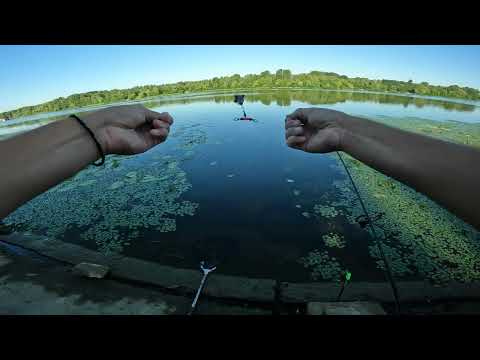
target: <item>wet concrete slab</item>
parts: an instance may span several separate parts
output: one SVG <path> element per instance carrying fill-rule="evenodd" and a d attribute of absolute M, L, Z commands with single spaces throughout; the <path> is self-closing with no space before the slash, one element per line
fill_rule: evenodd
<path fill-rule="evenodd" d="M 200 271 L 176 268 L 121 255 L 107 256 L 83 247 L 44 237 L 32 235 L 27 237 L 19 234 L 0 236 L 0 240 L 15 245 L 25 247 L 52 258 L 74 266 L 83 262 L 93 263 L 109 267 L 110 271 L 110 277 L 156 285 L 166 288 L 175 288 L 193 292 L 198 288 L 202 275 Z M 274 280 L 268 279 L 258 279 L 212 274 L 209 278 L 204 290 L 205 295 L 221 298 L 244 299 L 250 301 L 272 302 L 274 298 Z"/>
<path fill-rule="evenodd" d="M 386 315 L 386 313 L 382 306 L 378 303 L 372 302 L 314 302 L 308 303 L 307 308 L 307 314 L 310 315 Z"/>
<path fill-rule="evenodd" d="M 144 299 L 140 294 L 148 287 L 158 289 L 150 295 L 157 298 L 151 303 L 162 299 L 167 305 L 162 307 L 164 313 L 183 314 L 187 312 L 194 294 L 197 289 L 201 279 L 200 271 L 181 269 L 119 255 L 108 257 L 80 246 L 38 236 L 24 236 L 18 234 L 0 236 L 0 241 L 21 246 L 38 254 L 42 254 L 62 264 L 56 266 L 58 272 L 65 272 L 60 288 L 54 286 L 55 281 L 49 278 L 48 270 L 44 271 L 37 269 L 25 270 L 21 275 L 23 280 L 34 284 L 44 277 L 42 285 L 52 288 L 57 292 L 63 288 L 76 289 L 78 294 L 87 294 L 91 285 L 91 298 L 103 293 L 101 287 L 95 281 L 101 280 L 102 284 L 108 284 L 112 292 L 119 295 L 114 299 L 123 298 L 130 291 L 137 292 L 132 284 L 139 285 L 142 290 L 138 290 L 139 298 Z M 211 274 L 202 295 L 198 313 L 214 313 L 271 314 L 276 300 L 274 293 L 275 281 L 270 279 L 259 279 Z M 432 310 L 431 302 L 468 302 L 480 304 L 480 284 L 452 284 L 446 287 L 438 287 L 426 282 L 398 281 L 397 285 L 402 303 L 425 304 L 426 308 L 419 313 L 427 313 Z M 290 306 L 305 305 L 310 302 L 332 302 L 337 298 L 340 288 L 340 284 L 319 282 L 315 283 L 282 283 L 281 302 Z M 384 304 L 386 310 L 394 301 L 391 285 L 386 283 L 351 282 L 345 289 L 342 295 L 342 301 L 372 301 Z M 89 262 L 110 267 L 110 274 L 104 279 L 88 279 L 75 276 L 71 273 L 73 266 L 82 262 Z M 0 257 L 0 263 L 4 262 L 5 266 L 0 266 L 0 281 L 3 270 L 10 266 L 11 258 Z M 229 300 L 243 305 L 225 305 Z M 114 301 L 109 295 L 105 292 L 105 298 Z M 10 283 L 16 279 L 7 278 Z M 124 288 L 125 282 L 131 285 Z M 22 285 L 18 284 L 17 289 Z"/>
<path fill-rule="evenodd" d="M 110 279 L 95 279 L 76 276 L 69 265 L 40 262 L 28 257 L 9 253 L 0 247 L 0 314 L 22 315 L 185 315 L 189 309 L 192 300 L 190 296 L 180 296 L 164 293 L 160 291 L 121 283 Z M 203 298 L 199 303 L 195 314 L 204 315 L 232 314 L 237 315 L 258 315 L 271 314 L 267 310 L 247 306 L 222 304 Z"/>

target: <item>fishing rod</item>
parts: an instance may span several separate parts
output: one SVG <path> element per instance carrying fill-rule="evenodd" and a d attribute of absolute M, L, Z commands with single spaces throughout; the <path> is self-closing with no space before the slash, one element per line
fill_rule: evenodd
<path fill-rule="evenodd" d="M 349 281 L 350 281 L 352 273 L 347 270 L 346 270 L 343 275 L 344 277 L 342 283 L 341 289 L 337 297 L 336 301 L 339 302 L 346 286 Z"/>
<path fill-rule="evenodd" d="M 364 213 L 368 221 L 367 223 L 370 227 L 376 244 L 382 259 L 385 265 L 386 275 L 387 273 L 387 278 L 391 286 L 395 301 L 396 313 L 399 314 L 400 312 L 400 304 L 398 294 L 398 290 L 392 274 L 390 266 L 384 253 L 382 244 L 378 238 L 375 229 L 373 222 L 369 215 L 356 185 L 348 169 L 348 168 L 341 155 L 337 150 L 337 154 L 340 160 L 343 165 L 350 180 L 359 200 Z"/>
<path fill-rule="evenodd" d="M 210 265 L 205 262 L 206 261 L 201 261 L 200 264 L 200 268 L 203 274 L 201 281 L 201 282 L 195 296 L 187 315 L 192 315 L 194 312 L 196 308 L 199 297 L 205 285 L 207 277 L 208 277 L 209 273 L 214 271 L 215 269 L 216 271 L 216 266 Z"/>

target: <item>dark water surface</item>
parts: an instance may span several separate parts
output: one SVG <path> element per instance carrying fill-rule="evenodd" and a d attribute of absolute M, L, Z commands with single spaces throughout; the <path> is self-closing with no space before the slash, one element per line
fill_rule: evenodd
<path fill-rule="evenodd" d="M 234 103 L 232 93 L 172 100 L 150 101 L 144 104 L 155 111 L 169 111 L 176 120 L 168 141 L 144 154 L 128 158 L 116 157 L 117 163 L 100 175 L 85 171 L 82 179 L 96 179 L 88 186 L 79 186 L 32 201 L 11 216 L 11 222 L 24 224 L 24 230 L 48 234 L 48 228 L 61 223 L 61 215 L 93 217 L 79 226 L 70 224 L 67 231 L 56 235 L 66 241 L 97 249 L 103 249 L 108 235 L 101 239 L 97 236 L 81 237 L 84 232 L 122 207 L 126 214 L 119 226 L 118 240 L 136 231 L 135 236 L 116 250 L 123 254 L 183 268 L 198 268 L 199 260 L 208 259 L 218 264 L 218 273 L 292 281 L 312 281 L 311 273 L 299 260 L 314 250 L 328 251 L 329 256 L 339 261 L 342 269 L 349 268 L 356 280 L 385 281 L 385 275 L 369 252 L 372 241 L 370 234 L 343 216 L 327 218 L 315 214 L 314 207 L 336 200 L 334 181 L 345 181 L 345 174 L 337 169 L 338 161 L 335 155 L 306 154 L 286 147 L 284 136 L 284 117 L 298 107 L 323 106 L 370 118 L 387 118 L 398 122 L 414 118 L 429 124 L 455 121 L 478 126 L 480 111 L 475 105 L 389 95 L 336 92 L 304 91 L 273 91 L 257 94 L 246 94 L 245 111 L 258 121 L 234 121 L 242 114 L 240 106 Z M 133 177 L 132 172 L 161 177 L 171 160 L 176 160 L 190 187 L 180 194 L 178 200 L 198 204 L 193 215 L 178 216 L 172 214 L 167 217 L 176 221 L 175 231 L 160 232 L 154 223 L 128 228 L 124 223 L 149 214 L 131 210 L 138 205 L 134 191 L 125 195 L 126 185 L 112 185 Z M 151 181 L 139 188 L 139 193 L 149 191 L 148 200 L 153 204 L 176 185 Z M 332 231 L 344 237 L 344 247 L 327 247 L 321 236 Z M 79 213 L 87 197 L 98 204 L 90 210 Z M 108 201 L 123 196 L 127 197 L 122 205 L 109 206 Z M 92 216 L 96 210 L 104 212 L 103 216 Z M 421 278 L 423 273 L 420 269 L 414 275 Z"/>

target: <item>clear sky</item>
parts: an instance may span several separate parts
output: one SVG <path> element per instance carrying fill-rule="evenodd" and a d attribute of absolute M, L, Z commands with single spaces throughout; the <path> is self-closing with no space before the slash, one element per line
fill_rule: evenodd
<path fill-rule="evenodd" d="M 157 84 L 181 81 L 206 79 L 216 76 L 255 73 L 267 70 L 274 71 L 280 68 L 289 69 L 294 73 L 307 72 L 314 70 L 335 72 L 343 75 L 367 77 L 375 79 L 412 80 L 416 82 L 426 81 L 432 84 L 445 85 L 456 84 L 480 89 L 480 46 L 264 46 L 88 46 L 0 46 L 0 111 L 10 110 L 21 106 L 38 104 L 58 97 L 87 91 L 134 87 L 138 85 Z"/>

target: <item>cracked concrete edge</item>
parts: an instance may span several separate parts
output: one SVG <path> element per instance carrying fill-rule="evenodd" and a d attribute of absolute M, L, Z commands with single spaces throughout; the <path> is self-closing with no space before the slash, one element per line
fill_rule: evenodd
<path fill-rule="evenodd" d="M 134 258 L 119 255 L 113 256 L 106 256 L 98 252 L 76 245 L 40 236 L 32 235 L 27 236 L 15 233 L 8 235 L 0 236 L 0 240 L 5 242 L 32 250 L 54 259 L 74 265 L 83 262 L 94 263 L 110 267 L 112 277 L 152 284 L 167 288 L 183 288 L 193 292 L 197 290 L 202 276 L 200 271 L 189 270 L 166 266 Z M 239 299 L 263 302 L 271 302 L 274 296 L 273 291 L 274 281 L 266 279 L 254 279 L 213 274 L 209 278 L 203 293 L 213 297 Z"/>
<path fill-rule="evenodd" d="M 196 291 L 201 279 L 200 271 L 172 267 L 134 258 L 118 255 L 108 257 L 98 252 L 73 244 L 40 236 L 15 233 L 13 234 L 0 236 L 0 240 L 32 250 L 52 258 L 74 265 L 83 262 L 91 262 L 110 267 L 112 277 L 152 284 L 167 288 L 182 288 L 192 292 Z M 204 290 L 204 294 L 214 297 L 254 301 L 271 303 L 274 299 L 274 289 L 275 281 L 270 279 L 257 279 L 215 274 L 211 274 Z M 453 283 L 446 287 L 438 287 L 423 281 L 401 281 L 397 283 L 401 302 L 411 302 L 440 299 L 480 299 L 480 283 L 467 284 Z M 282 295 L 282 301 L 288 303 L 303 303 L 315 301 L 333 301 L 337 296 L 340 289 L 339 284 L 329 283 L 285 283 Z M 369 300 L 383 302 L 394 302 L 390 283 L 351 282 L 346 288 L 342 296 L 342 301 L 348 301 Z"/>

